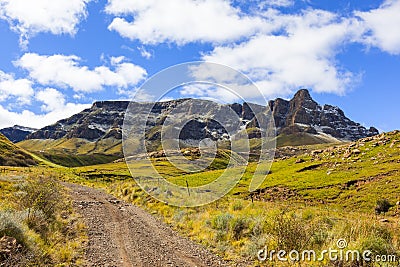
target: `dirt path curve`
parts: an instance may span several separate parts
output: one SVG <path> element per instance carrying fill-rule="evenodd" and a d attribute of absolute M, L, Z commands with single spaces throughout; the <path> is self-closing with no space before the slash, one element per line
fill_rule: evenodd
<path fill-rule="evenodd" d="M 228 264 L 204 248 L 179 235 L 169 227 L 140 208 L 122 201 L 100 190 L 73 184 L 64 184 L 71 190 L 70 194 L 74 202 L 74 206 L 83 217 L 88 227 L 88 244 L 85 252 L 86 266 L 119 267 L 144 266 L 180 266 L 184 267 L 195 266 L 228 266 Z"/>

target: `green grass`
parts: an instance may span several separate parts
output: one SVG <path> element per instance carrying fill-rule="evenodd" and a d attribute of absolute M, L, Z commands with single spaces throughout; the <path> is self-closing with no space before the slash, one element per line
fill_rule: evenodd
<path fill-rule="evenodd" d="M 118 159 L 121 156 L 109 155 L 100 154 L 82 155 L 73 155 L 57 153 L 52 153 L 45 152 L 41 153 L 38 153 L 38 155 L 55 164 L 67 167 L 74 167 L 92 165 L 108 163 Z"/>
<path fill-rule="evenodd" d="M 79 155 L 92 154 L 121 155 L 122 155 L 122 147 L 121 140 L 117 140 L 112 138 L 104 139 L 94 142 L 79 138 L 62 138 L 57 140 L 49 139 L 44 140 L 40 139 L 25 140 L 18 143 L 19 146 L 25 149 L 33 152 L 37 152 L 41 151 L 46 152 L 56 153 L 79 154 Z"/>
<path fill-rule="evenodd" d="M 304 133 L 297 133 L 295 134 L 280 134 L 277 138 L 277 147 L 288 146 L 312 145 L 317 144 L 321 144 L 330 143 L 332 142 L 312 134 Z"/>

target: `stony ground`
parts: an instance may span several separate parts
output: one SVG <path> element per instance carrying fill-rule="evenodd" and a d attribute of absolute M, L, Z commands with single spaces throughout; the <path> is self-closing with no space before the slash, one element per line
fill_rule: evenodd
<path fill-rule="evenodd" d="M 181 266 L 185 267 L 192 266 L 228 266 L 228 264 L 204 248 L 179 235 L 169 227 L 140 208 L 121 201 L 99 190 L 74 184 L 66 184 L 73 199 L 75 208 L 83 216 L 88 228 L 88 242 L 85 252 L 86 266 L 120 266 L 124 267 L 137 266 Z"/>

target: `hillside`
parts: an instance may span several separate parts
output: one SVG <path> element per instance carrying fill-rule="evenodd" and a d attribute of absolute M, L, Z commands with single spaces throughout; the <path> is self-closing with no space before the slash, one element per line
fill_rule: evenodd
<path fill-rule="evenodd" d="M 29 155 L 11 142 L 7 139 L 4 135 L 0 134 L 0 166 L 28 166 L 35 165 L 37 164 L 35 160 Z"/>

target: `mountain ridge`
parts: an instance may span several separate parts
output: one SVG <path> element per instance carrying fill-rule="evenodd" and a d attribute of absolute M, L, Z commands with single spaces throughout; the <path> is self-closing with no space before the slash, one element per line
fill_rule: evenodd
<path fill-rule="evenodd" d="M 368 129 L 346 117 L 344 113 L 340 108 L 326 104 L 322 106 L 313 100 L 307 89 L 300 89 L 291 100 L 285 100 L 281 98 L 270 100 L 268 104 L 274 118 L 277 130 L 277 134 L 286 134 L 305 133 L 313 135 L 321 134 L 330 136 L 342 141 L 353 141 L 362 138 L 378 134 L 380 133 L 376 128 L 372 127 Z M 96 141 L 109 138 L 113 138 L 118 140 L 122 139 L 122 127 L 126 110 L 130 102 L 128 101 L 97 101 L 89 108 L 68 118 L 61 120 L 54 124 L 45 127 L 27 135 L 26 139 L 42 139 L 81 138 L 90 141 Z M 266 107 L 245 102 L 242 104 L 236 103 L 228 105 L 244 122 L 247 128 L 256 125 L 251 123 L 255 116 L 254 112 L 262 112 Z M 190 99 L 180 99 L 162 102 L 150 103 L 153 107 L 152 112 L 161 118 L 164 115 L 178 104 L 185 101 L 190 101 Z M 208 126 L 203 123 L 195 123 L 191 130 L 196 132 L 201 131 Z M 134 102 L 133 105 L 144 105 L 149 103 Z M 195 135 L 200 138 L 209 137 L 202 135 Z"/>
<path fill-rule="evenodd" d="M 8 138 L 11 142 L 15 143 L 19 142 L 23 140 L 30 134 L 38 130 L 38 129 L 27 127 L 22 126 L 18 125 L 14 125 L 14 126 L 1 129 L 0 132 L 1 133 Z"/>

